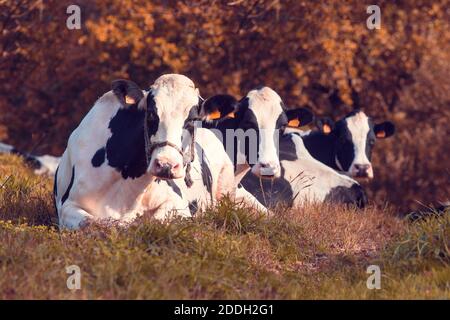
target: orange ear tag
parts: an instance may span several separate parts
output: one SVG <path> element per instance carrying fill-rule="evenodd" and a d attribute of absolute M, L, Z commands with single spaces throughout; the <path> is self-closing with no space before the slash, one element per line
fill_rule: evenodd
<path fill-rule="evenodd" d="M 331 127 L 329 125 L 325 124 L 324 123 L 322 130 L 323 128 L 323 133 L 327 134 L 331 133 Z"/>
<path fill-rule="evenodd" d="M 135 99 L 134 99 L 131 97 L 127 95 L 126 97 L 125 95 L 125 100 L 126 104 L 134 104 L 136 102 Z"/>
<path fill-rule="evenodd" d="M 221 118 L 221 114 L 219 110 L 216 110 L 214 111 L 207 116 L 207 120 L 216 120 Z"/>
<path fill-rule="evenodd" d="M 300 122 L 299 119 L 296 118 L 291 120 L 288 123 L 288 127 L 293 127 L 298 128 L 300 126 Z"/>
<path fill-rule="evenodd" d="M 376 137 L 379 138 L 385 138 L 386 136 L 386 132 L 384 131 L 380 131 L 376 133 Z"/>

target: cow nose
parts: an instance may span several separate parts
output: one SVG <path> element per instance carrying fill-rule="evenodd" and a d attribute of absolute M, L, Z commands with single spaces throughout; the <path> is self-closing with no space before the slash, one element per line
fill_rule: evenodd
<path fill-rule="evenodd" d="M 369 170 L 371 167 L 371 165 L 369 164 L 355 164 L 354 166 L 356 170 L 356 175 L 359 177 L 367 177 L 368 175 Z"/>
<path fill-rule="evenodd" d="M 168 161 L 164 161 L 162 160 L 156 159 L 153 166 L 152 170 L 151 170 L 154 175 L 160 178 L 171 179 L 175 178 L 175 173 L 179 170 L 180 166 L 178 163 L 172 163 Z"/>
<path fill-rule="evenodd" d="M 266 176 L 271 177 L 277 175 L 279 170 L 279 166 L 273 163 L 267 162 L 259 162 L 261 176 Z"/>

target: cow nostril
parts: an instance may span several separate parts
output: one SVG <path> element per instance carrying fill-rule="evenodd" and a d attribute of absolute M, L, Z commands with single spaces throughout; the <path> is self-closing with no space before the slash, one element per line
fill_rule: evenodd
<path fill-rule="evenodd" d="M 369 170 L 370 166 L 371 165 L 365 164 L 355 164 L 354 166 L 357 171 L 365 171 Z"/>
<path fill-rule="evenodd" d="M 267 168 L 271 166 L 267 163 L 265 163 L 261 162 L 260 165 L 262 168 Z"/>
<path fill-rule="evenodd" d="M 155 165 L 157 169 L 161 169 L 163 166 L 161 162 L 157 160 L 155 161 Z"/>

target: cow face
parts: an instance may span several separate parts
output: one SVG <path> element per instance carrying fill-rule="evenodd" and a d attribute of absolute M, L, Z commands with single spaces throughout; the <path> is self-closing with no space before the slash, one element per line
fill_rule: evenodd
<path fill-rule="evenodd" d="M 248 165 L 250 165 L 252 173 L 259 177 L 267 178 L 280 177 L 280 166 L 278 154 L 278 144 L 279 134 L 282 134 L 290 121 L 297 126 L 307 124 L 305 120 L 299 118 L 307 113 L 312 120 L 312 114 L 305 109 L 301 109 L 291 110 L 286 114 L 283 103 L 279 95 L 273 90 L 267 87 L 262 87 L 250 91 L 247 96 L 238 101 L 233 97 L 228 95 L 218 95 L 210 98 L 202 105 L 201 114 L 204 120 L 209 121 L 217 121 L 227 129 L 231 129 L 238 141 L 239 148 L 239 152 L 245 155 L 245 159 Z"/>
<path fill-rule="evenodd" d="M 376 124 L 361 110 L 355 110 L 349 114 L 343 119 L 334 124 L 329 118 L 322 121 L 318 121 L 319 129 L 325 134 L 329 134 L 334 137 L 335 159 L 337 167 L 341 170 L 348 173 L 351 177 L 373 178 L 373 168 L 371 162 L 371 155 L 376 139 L 383 139 L 392 136 L 395 131 L 395 125 L 391 122 L 387 121 L 382 123 Z"/>
<path fill-rule="evenodd" d="M 122 103 L 136 107 L 145 116 L 143 121 L 148 139 L 146 151 L 150 154 L 146 154 L 147 166 L 147 172 L 158 178 L 167 179 L 183 178 L 185 176 L 182 141 L 186 134 L 184 129 L 196 113 L 199 102 L 199 92 L 190 79 L 182 75 L 174 74 L 168 74 L 158 78 L 148 92 L 143 92 L 132 82 L 123 80 L 113 83 L 113 91 Z"/>

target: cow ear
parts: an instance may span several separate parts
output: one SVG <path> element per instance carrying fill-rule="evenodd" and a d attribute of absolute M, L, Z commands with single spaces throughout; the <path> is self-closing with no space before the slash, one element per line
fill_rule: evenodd
<path fill-rule="evenodd" d="M 140 100 L 144 97 L 142 91 L 137 84 L 129 80 L 120 79 L 112 81 L 111 86 L 112 90 L 116 96 L 123 106 L 128 106 L 138 104 Z"/>
<path fill-rule="evenodd" d="M 306 125 L 310 123 L 314 120 L 314 116 L 312 112 L 312 111 L 307 108 L 298 108 L 294 109 L 286 110 L 286 114 L 288 119 L 288 127 L 298 128 Z"/>
<path fill-rule="evenodd" d="M 234 118 L 239 104 L 237 100 L 233 96 L 227 95 L 218 95 L 211 97 L 204 101 L 201 107 L 200 114 L 201 118 L 208 121 L 217 120 L 225 118 Z"/>
<path fill-rule="evenodd" d="M 392 122 L 388 121 L 385 121 L 385 122 L 378 124 L 377 123 L 374 127 L 374 131 L 377 138 L 382 139 L 387 138 L 391 136 L 395 133 L 395 126 Z"/>
<path fill-rule="evenodd" d="M 328 117 L 324 117 L 316 120 L 316 126 L 319 130 L 321 132 L 326 135 L 330 134 L 334 129 L 335 125 L 334 121 L 330 118 Z"/>

